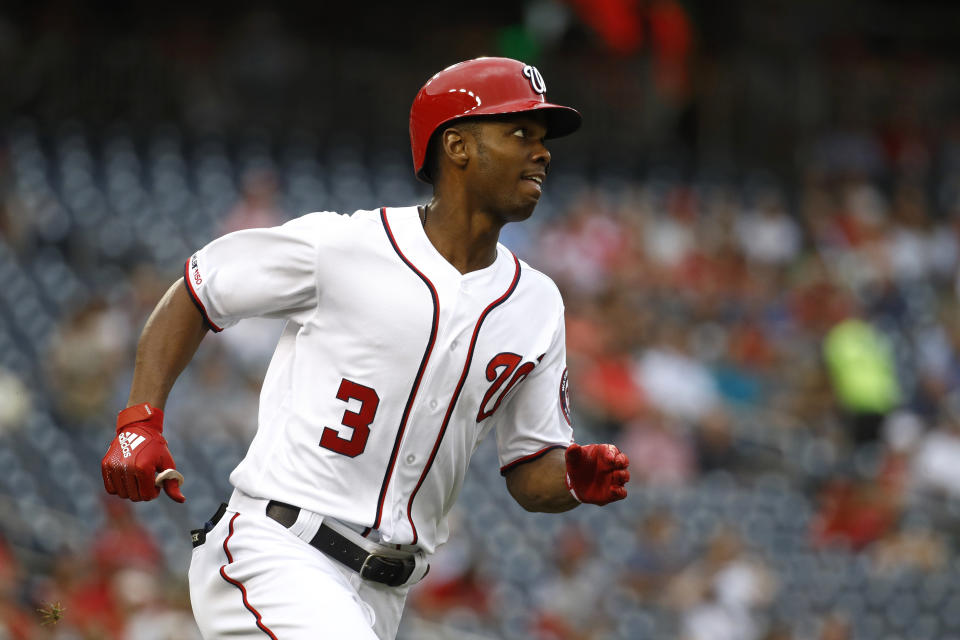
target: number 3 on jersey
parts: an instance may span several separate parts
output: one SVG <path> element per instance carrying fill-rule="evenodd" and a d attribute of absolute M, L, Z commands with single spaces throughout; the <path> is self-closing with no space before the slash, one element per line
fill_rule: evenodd
<path fill-rule="evenodd" d="M 319 445 L 334 452 L 353 458 L 363 453 L 370 431 L 369 426 L 374 419 L 379 403 L 379 397 L 375 390 L 343 378 L 336 397 L 344 402 L 348 402 L 352 399 L 360 400 L 361 404 L 357 412 L 345 410 L 341 421 L 342 425 L 352 428 L 353 432 L 349 439 L 341 437 L 339 431 L 325 426 Z"/>

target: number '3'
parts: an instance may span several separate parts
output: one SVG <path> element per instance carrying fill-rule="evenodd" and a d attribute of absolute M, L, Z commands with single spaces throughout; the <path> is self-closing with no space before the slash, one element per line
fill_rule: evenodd
<path fill-rule="evenodd" d="M 353 432 L 350 438 L 343 438 L 337 430 L 328 427 L 324 428 L 319 445 L 337 453 L 353 458 L 363 453 L 370 431 L 369 425 L 373 422 L 379 403 L 379 397 L 375 390 L 343 378 L 336 396 L 341 401 L 348 402 L 352 399 L 360 400 L 361 404 L 357 412 L 345 410 L 341 421 L 342 425 L 352 428 Z"/>

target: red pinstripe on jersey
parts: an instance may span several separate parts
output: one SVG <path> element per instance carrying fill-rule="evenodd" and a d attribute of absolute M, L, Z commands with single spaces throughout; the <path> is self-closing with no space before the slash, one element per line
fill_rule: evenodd
<path fill-rule="evenodd" d="M 417 544 L 418 534 L 412 519 L 412 508 L 413 502 L 418 492 L 431 468 L 442 441 L 455 406 L 458 400 L 471 365 L 475 347 L 481 326 L 490 312 L 509 298 L 516 289 L 520 276 L 521 270 L 519 260 L 511 254 L 515 262 L 515 273 L 510 285 L 502 295 L 487 306 L 479 317 L 472 335 L 465 363 L 455 391 L 449 404 L 433 449 L 419 480 L 408 501 L 407 516 L 413 531 L 414 536 L 412 544 Z"/>
<path fill-rule="evenodd" d="M 437 291 L 433 284 L 401 251 L 393 235 L 386 213 L 386 208 L 382 207 L 380 212 L 383 226 L 392 247 L 400 258 L 425 284 L 431 295 L 433 306 L 432 326 L 424 353 L 405 405 L 379 496 L 374 522 L 373 526 L 364 530 L 363 535 L 367 536 L 371 530 L 379 527 L 381 521 L 384 500 L 395 465 L 400 446 L 410 413 L 431 354 L 435 344 L 439 321 L 439 303 Z"/>
<path fill-rule="evenodd" d="M 255 616 L 257 627 L 273 640 L 278 640 L 274 633 L 263 623 L 261 614 L 249 603 L 246 590 L 242 583 L 228 576 L 225 571 L 226 565 L 220 566 L 220 574 L 223 579 L 240 590 L 244 606 Z M 233 558 L 228 546 L 230 539 L 234 533 L 234 523 L 240 513 L 234 514 L 229 523 L 229 533 L 223 544 L 223 548 L 228 560 L 228 564 L 233 564 Z"/>

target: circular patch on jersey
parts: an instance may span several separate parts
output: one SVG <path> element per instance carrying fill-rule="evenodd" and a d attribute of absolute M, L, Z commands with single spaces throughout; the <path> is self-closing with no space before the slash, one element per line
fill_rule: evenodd
<path fill-rule="evenodd" d="M 568 424 L 572 426 L 572 422 L 570 414 L 569 386 L 568 373 L 567 369 L 564 369 L 560 382 L 559 395 L 559 399 L 561 410 Z"/>

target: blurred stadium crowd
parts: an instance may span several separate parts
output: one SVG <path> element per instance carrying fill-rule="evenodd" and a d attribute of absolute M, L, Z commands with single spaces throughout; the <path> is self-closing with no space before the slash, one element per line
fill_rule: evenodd
<path fill-rule="evenodd" d="M 502 242 L 557 281 L 565 296 L 571 389 L 578 441 L 614 440 L 633 461 L 629 499 L 601 510 L 587 506 L 562 516 L 526 514 L 506 493 L 492 446 L 481 446 L 453 517 L 452 537 L 411 597 L 400 639 L 687 640 L 951 640 L 960 632 L 960 304 L 960 127 L 956 52 L 897 59 L 877 54 L 868 37 L 850 39 L 842 66 L 810 60 L 816 90 L 785 124 L 781 141 L 736 138 L 737 122 L 686 130 L 690 110 L 714 109 L 721 100 L 702 67 L 685 100 L 669 85 L 659 109 L 632 112 L 622 106 L 616 122 L 637 121 L 620 147 L 599 127 L 597 140 L 555 146 L 555 167 L 533 220 L 505 228 Z M 270 321 L 248 321 L 207 340 L 169 399 L 167 429 L 173 455 L 187 478 L 185 507 L 164 500 L 133 506 L 104 495 L 97 468 L 128 390 L 136 340 L 147 315 L 194 249 L 231 230 L 276 224 L 304 212 L 423 202 L 429 191 L 413 181 L 403 136 L 380 140 L 379 127 L 345 136 L 299 127 L 277 134 L 269 126 L 229 127 L 213 106 L 197 125 L 144 101 L 129 118 L 70 117 L 63 93 L 45 97 L 15 83 L 27 98 L 5 106 L 0 158 L 0 640 L 185 640 L 196 638 L 185 585 L 190 529 L 202 523 L 229 494 L 227 476 L 253 434 L 259 382 L 281 327 Z M 0 55 L 52 68 L 64 33 L 54 20 L 12 37 L 13 18 L 0 31 Z M 672 121 L 659 143 L 689 151 L 679 165 L 630 156 L 635 135 Z M 787 171 L 750 171 L 786 139 L 795 150 Z M 598 70 L 607 60 L 574 37 L 571 64 Z M 772 113 L 756 120 L 760 133 L 773 138 L 781 99 L 756 86 Z M 840 105 L 833 116 L 806 123 L 812 103 Z M 38 85 L 68 91 L 78 85 L 38 72 Z M 397 88 L 404 104 L 426 74 L 409 72 L 410 85 Z M 598 93 L 592 85 L 581 103 L 589 124 Z M 568 18 L 592 3 L 533 3 L 566 7 Z M 611 70 L 604 82 L 614 86 L 625 78 Z M 690 2 L 692 21 L 708 9 Z M 717 158 L 741 164 L 717 171 Z M 298 42 L 280 29 L 273 40 Z M 49 16 L 70 3 L 49 3 Z M 619 57 L 618 73 L 633 72 Z"/>

